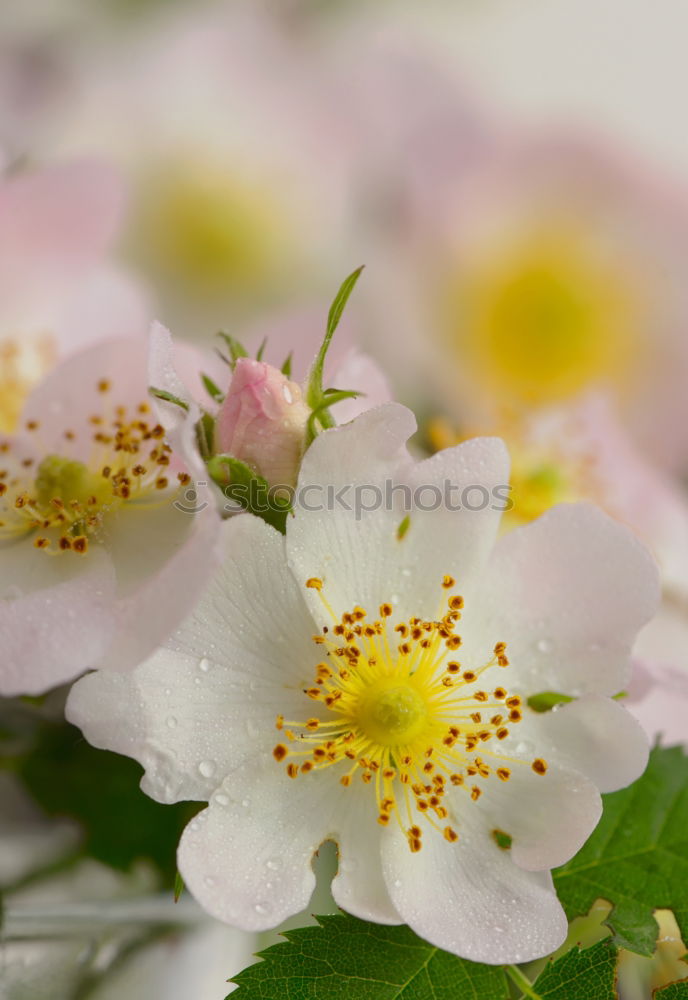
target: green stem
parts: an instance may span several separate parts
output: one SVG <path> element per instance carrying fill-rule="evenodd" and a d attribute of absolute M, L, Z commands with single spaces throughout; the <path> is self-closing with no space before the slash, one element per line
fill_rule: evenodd
<path fill-rule="evenodd" d="M 520 970 L 517 966 L 511 965 L 502 966 L 506 974 L 512 981 L 522 992 L 524 996 L 531 998 L 531 1000 L 541 1000 L 541 996 L 533 990 L 531 983 Z"/>

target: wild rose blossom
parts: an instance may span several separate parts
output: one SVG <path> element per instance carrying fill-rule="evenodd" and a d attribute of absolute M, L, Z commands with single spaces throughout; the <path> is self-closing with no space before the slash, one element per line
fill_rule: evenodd
<path fill-rule="evenodd" d="M 154 649 L 189 611 L 211 571 L 219 517 L 209 497 L 193 485 L 191 475 L 171 450 L 147 396 L 145 346 L 139 338 L 108 341 L 80 352 L 58 366 L 32 393 L 22 414 L 21 433 L 0 439 L 0 627 L 3 637 L 0 689 L 3 694 L 40 693 L 93 667 L 132 668 Z"/>
<path fill-rule="evenodd" d="M 310 861 L 322 842 L 332 838 L 339 846 L 339 869 L 331 887 L 336 903 L 357 916 L 382 923 L 405 922 L 433 944 L 476 961 L 519 963 L 550 952 L 565 939 L 567 924 L 548 871 L 573 855 L 596 825 L 601 811 L 600 792 L 622 787 L 642 772 L 648 753 L 640 725 L 611 697 L 627 684 L 632 638 L 657 605 L 657 572 L 647 552 L 626 529 L 590 505 L 563 505 L 496 541 L 500 510 L 404 510 L 400 500 L 394 507 L 359 514 L 337 507 L 326 515 L 299 508 L 284 537 L 251 514 L 226 521 L 223 565 L 191 616 L 165 647 L 129 675 L 98 671 L 75 684 L 67 712 L 92 743 L 136 757 L 145 767 L 142 788 L 156 800 L 204 799 L 210 805 L 189 824 L 179 848 L 179 868 L 192 893 L 216 917 L 246 929 L 271 928 L 306 905 L 315 884 Z M 415 464 L 404 447 L 416 424 L 408 410 L 389 403 L 318 437 L 304 457 L 298 486 L 361 484 L 479 484 L 489 490 L 509 479 L 504 445 L 494 439 L 475 439 Z M 533 712 L 528 699 L 541 691 L 560 691 L 575 699 L 553 712 Z"/>

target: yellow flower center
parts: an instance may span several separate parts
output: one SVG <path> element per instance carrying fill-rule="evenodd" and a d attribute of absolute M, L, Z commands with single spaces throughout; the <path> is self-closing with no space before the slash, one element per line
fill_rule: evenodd
<path fill-rule="evenodd" d="M 411 852 L 422 848 L 423 825 L 435 828 L 450 842 L 458 841 L 458 817 L 451 814 L 445 798 L 449 785 L 463 789 L 473 802 L 482 795 L 481 783 L 489 778 L 508 782 L 512 765 L 522 762 L 499 752 L 497 745 L 522 718 L 522 700 L 498 683 L 488 686 L 481 678 L 508 666 L 505 642 L 496 643 L 489 660 L 473 668 L 455 659 L 462 644 L 456 629 L 465 602 L 457 593 L 444 598 L 437 619 L 391 623 L 392 604 L 381 604 L 378 618 L 370 622 L 365 609 L 357 607 L 337 619 L 323 593 L 322 581 L 313 577 L 306 585 L 318 592 L 334 623 L 312 639 L 327 651 L 327 659 L 316 664 L 314 684 L 303 693 L 313 702 L 315 714 L 301 721 L 289 721 L 278 715 L 277 726 L 288 742 L 277 744 L 272 752 L 278 763 L 287 760 L 286 773 L 292 778 L 336 766 L 340 783 L 348 789 L 356 776 L 374 787 L 378 822 L 386 826 L 394 815 L 405 832 Z M 545 774 L 548 765 L 539 757 L 531 765 L 536 774 Z M 453 589 L 456 581 L 445 575 L 442 585 L 445 591 Z"/>
<path fill-rule="evenodd" d="M 235 175 L 232 170 L 208 163 L 180 163 L 155 175 L 154 183 L 144 184 L 134 236 L 137 250 L 143 254 L 145 261 L 165 280 L 179 283 L 187 293 L 195 296 L 222 295 L 244 296 L 262 287 L 276 276 L 282 249 L 282 234 L 284 226 L 280 224 L 280 214 L 269 191 Z"/>
<path fill-rule="evenodd" d="M 50 554 L 69 552 L 85 554 L 91 541 L 101 541 L 107 517 L 127 505 L 157 502 L 161 492 L 170 499 L 169 465 L 171 448 L 164 442 L 164 428 L 146 418 L 151 408 L 144 401 L 130 414 L 124 406 L 114 406 L 109 414 L 96 414 L 90 417 L 88 434 L 92 453 L 87 461 L 68 453 L 80 446 L 79 435 L 71 429 L 64 432 L 65 454 L 50 453 L 41 459 L 14 454 L 9 442 L 0 446 L 0 485 L 0 543 L 31 536 L 35 547 Z M 32 420 L 25 428 L 40 441 L 40 425 Z M 110 382 L 102 379 L 98 387 L 104 396 L 110 392 Z M 191 479 L 185 472 L 176 476 L 178 484 L 185 485 Z"/>
<path fill-rule="evenodd" d="M 30 390 L 50 368 L 56 359 L 56 352 L 52 338 L 46 335 L 31 337 L 7 338 L 0 341 L 0 433 L 12 433 L 15 429 L 23 406 Z"/>
<path fill-rule="evenodd" d="M 548 403 L 573 396 L 592 383 L 609 379 L 621 384 L 628 378 L 638 350 L 638 329 L 642 319 L 642 309 L 633 278 L 601 258 L 590 236 L 572 231 L 536 233 L 496 254 L 467 274 L 456 294 L 451 313 L 459 313 L 454 343 L 488 391 L 499 393 L 505 402 L 530 405 Z"/>

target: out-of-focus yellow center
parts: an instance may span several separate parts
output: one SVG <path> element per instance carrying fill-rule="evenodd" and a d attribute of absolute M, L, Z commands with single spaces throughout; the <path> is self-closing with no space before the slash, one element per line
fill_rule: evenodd
<path fill-rule="evenodd" d="M 589 385 L 605 379 L 623 380 L 627 375 L 636 350 L 640 306 L 627 275 L 600 258 L 593 246 L 575 232 L 533 234 L 483 260 L 480 266 L 468 272 L 456 294 L 455 321 L 455 341 L 461 355 L 487 390 L 501 395 L 505 401 L 529 405 L 546 403 L 571 397 Z"/>
<path fill-rule="evenodd" d="M 279 258 L 284 220 L 276 209 L 272 193 L 213 164 L 181 163 L 159 174 L 143 188 L 139 218 L 135 222 L 134 240 L 146 263 L 165 280 L 179 283 L 191 295 L 245 294 L 269 282 Z"/>
<path fill-rule="evenodd" d="M 7 337 L 0 340 L 0 433 L 11 433 L 16 429 L 19 417 L 29 392 L 33 387 L 48 371 L 56 359 L 55 345 L 51 337 L 46 334 L 37 336 Z"/>
<path fill-rule="evenodd" d="M 513 505 L 504 515 L 504 527 L 508 529 L 534 520 L 556 504 L 580 499 L 575 493 L 575 486 L 564 463 L 558 463 L 554 460 L 531 463 L 515 450 L 510 485 L 510 499 Z"/>

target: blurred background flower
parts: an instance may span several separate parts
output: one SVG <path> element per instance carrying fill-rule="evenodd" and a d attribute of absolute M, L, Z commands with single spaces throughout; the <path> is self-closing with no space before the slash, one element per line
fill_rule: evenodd
<path fill-rule="evenodd" d="M 210 351 L 217 329 L 229 330 L 254 353 L 267 333 L 267 359 L 278 366 L 294 348 L 293 378 L 302 381 L 323 331 L 327 306 L 341 279 L 360 263 L 368 266 L 349 305 L 330 360 L 339 388 L 370 382 L 370 400 L 392 394 L 417 409 L 422 427 L 415 446 L 428 453 L 476 433 L 500 433 L 513 455 L 511 527 L 533 520 L 556 502 L 589 499 L 632 527 L 653 550 L 664 575 L 664 606 L 636 645 L 637 670 L 625 702 L 655 738 L 686 742 L 688 584 L 688 133 L 682 128 L 688 10 L 683 0 L 630 4 L 625 0 L 479 0 L 378 0 L 377 4 L 336 0 L 46 0 L 40 4 L 4 4 L 0 15 L 0 433 L 13 432 L 27 395 L 52 368 L 86 345 L 114 336 L 142 341 L 153 317 Z M 149 813 L 127 763 L 90 748 L 61 719 L 61 691 L 36 699 L 0 703 L 0 758 L 2 789 L 3 880 L 10 908 L 121 899 L 172 890 L 175 840 L 188 815 Z M 0 968 L 11 973 L 9 997 L 83 997 L 205 995 L 198 971 L 221 957 L 206 1000 L 222 1000 L 226 978 L 248 955 L 210 924 L 183 930 L 164 921 L 150 942 L 144 924 L 128 939 L 96 934 L 28 946 L 9 936 Z M 139 346 L 121 364 L 132 383 L 146 378 Z M 112 839 L 124 813 L 141 826 L 128 838 Z M 649 991 L 647 970 L 630 976 L 640 998 Z M 104 782 L 111 807 L 87 805 Z M 384 375 L 361 356 L 361 349 L 381 362 Z"/>

